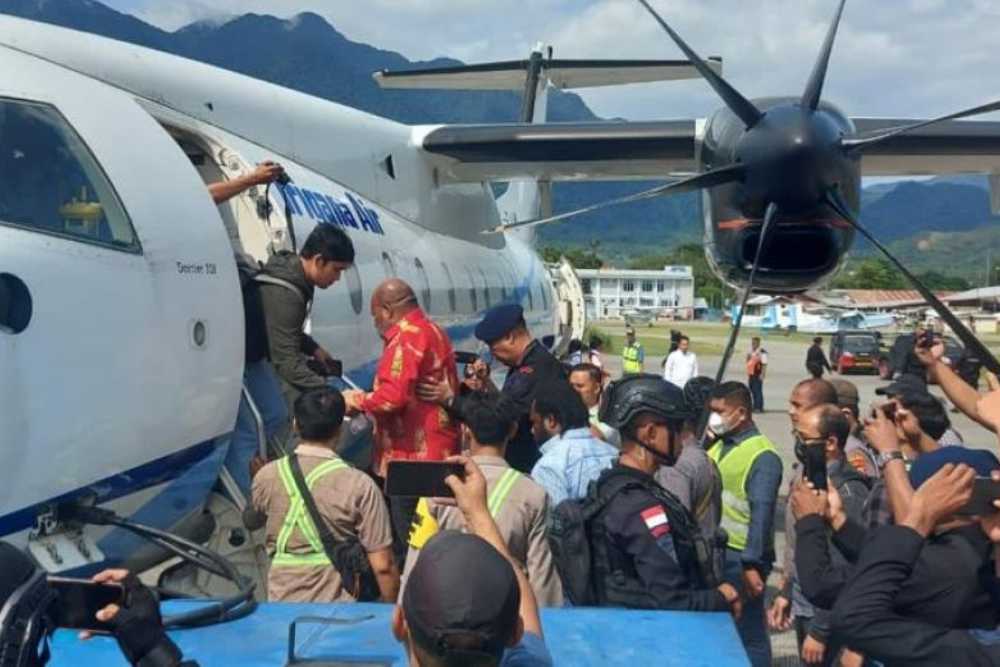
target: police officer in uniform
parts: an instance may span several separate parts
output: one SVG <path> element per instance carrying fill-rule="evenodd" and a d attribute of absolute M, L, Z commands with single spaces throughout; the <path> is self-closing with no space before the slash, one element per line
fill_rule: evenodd
<path fill-rule="evenodd" d="M 639 374 L 643 372 L 644 366 L 644 349 L 641 343 L 636 341 L 634 328 L 630 327 L 626 327 L 626 343 L 623 348 L 622 355 L 623 374 L 628 375 Z"/>
<path fill-rule="evenodd" d="M 491 309 L 473 331 L 477 339 L 487 344 L 494 358 L 509 368 L 501 392 L 501 399 L 518 420 L 518 429 L 507 449 L 506 460 L 515 469 L 528 474 L 540 456 L 531 428 L 529 415 L 536 388 L 551 379 L 566 379 L 566 369 L 539 341 L 531 336 L 525 321 L 522 306 L 515 304 L 504 304 Z M 418 385 L 417 396 L 423 400 L 441 403 L 461 415 L 463 396 L 458 396 L 444 383 L 424 382 Z"/>
<path fill-rule="evenodd" d="M 615 465 L 603 473 L 597 482 L 600 494 L 608 494 L 610 500 L 592 524 L 593 576 L 598 599 L 601 605 L 696 611 L 730 611 L 738 617 L 741 610 L 740 596 L 735 586 L 716 580 L 721 574 L 712 557 L 714 536 L 701 537 L 695 520 L 678 499 L 656 482 L 653 475 L 662 466 L 674 466 L 681 449 L 680 433 L 689 411 L 682 391 L 656 375 L 640 374 L 617 381 L 608 388 L 601 418 L 620 430 L 622 441 L 621 455 Z"/>

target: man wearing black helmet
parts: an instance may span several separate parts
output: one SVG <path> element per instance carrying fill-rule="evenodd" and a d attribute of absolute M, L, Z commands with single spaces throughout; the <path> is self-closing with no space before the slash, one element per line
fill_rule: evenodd
<path fill-rule="evenodd" d="M 653 475 L 661 466 L 673 466 L 681 451 L 681 430 L 688 411 L 682 391 L 657 376 L 642 374 L 625 378 L 609 386 L 601 418 L 620 431 L 622 440 L 621 453 L 615 465 L 601 475 L 597 483 L 600 492 L 611 498 L 592 524 L 592 548 L 596 559 L 607 558 L 605 563 L 595 562 L 593 567 L 598 580 L 594 582 L 598 600 L 601 605 L 700 611 L 729 611 L 739 617 L 742 602 L 737 591 L 731 584 L 719 583 L 712 563 L 710 541 L 702 538 L 692 515 L 675 497 L 656 482 Z"/>

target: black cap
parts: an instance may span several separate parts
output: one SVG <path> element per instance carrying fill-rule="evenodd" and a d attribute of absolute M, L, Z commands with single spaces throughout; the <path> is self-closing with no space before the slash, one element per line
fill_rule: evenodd
<path fill-rule="evenodd" d="M 927 385 L 925 380 L 917 375 L 909 374 L 903 374 L 886 386 L 878 388 L 874 391 L 878 395 L 891 396 L 896 396 L 908 394 L 923 394 L 927 393 Z"/>
<path fill-rule="evenodd" d="M 490 309 L 479 324 L 475 327 L 474 334 L 476 338 L 485 343 L 490 343 L 504 336 L 524 320 L 523 308 L 517 304 L 503 304 Z"/>
<path fill-rule="evenodd" d="M 628 376 L 610 384 L 603 394 L 600 412 L 600 420 L 613 428 L 620 430 L 627 426 L 632 419 L 641 414 L 651 413 L 667 419 L 684 419 L 690 416 L 691 412 L 681 389 L 656 375 L 650 374 L 638 374 Z"/>
<path fill-rule="evenodd" d="M 482 538 L 456 531 L 442 531 L 427 542 L 409 576 L 402 602 L 403 612 L 413 640 L 424 650 L 438 657 L 466 655 L 489 655 L 499 658 L 514 635 L 517 627 L 521 593 L 511 563 Z"/>

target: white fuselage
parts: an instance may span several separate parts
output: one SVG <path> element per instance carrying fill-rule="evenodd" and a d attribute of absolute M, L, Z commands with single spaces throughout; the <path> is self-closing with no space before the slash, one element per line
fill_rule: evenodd
<path fill-rule="evenodd" d="M 471 329 L 489 306 L 516 300 L 524 306 L 531 330 L 539 337 L 554 333 L 556 306 L 544 266 L 528 242 L 514 237 L 481 234 L 500 220 L 489 184 L 447 184 L 424 160 L 413 138 L 424 131 L 213 67 L 115 41 L 8 17 L 0 17 L 0 105 L 42 104 L 57 111 L 83 142 L 118 197 L 142 248 L 131 251 L 0 216 L 0 273 L 14 276 L 26 286 L 33 306 L 30 324 L 18 334 L 0 328 L 0 438 L 5 464 L 0 473 L 0 536 L 20 533 L 33 524 L 39 505 L 61 497 L 89 494 L 102 503 L 163 484 L 206 460 L 233 427 L 240 394 L 243 358 L 243 312 L 233 253 L 239 249 L 261 259 L 291 245 L 285 219 L 285 197 L 299 246 L 317 224 L 340 224 L 356 244 L 357 268 L 328 290 L 317 291 L 310 324 L 312 336 L 344 363 L 345 372 L 360 385 L 368 384 L 382 345 L 368 315 L 371 292 L 386 277 L 396 274 L 412 284 L 429 314 L 447 329 L 457 350 L 478 351 Z M 281 161 L 294 183 L 269 191 L 273 212 L 268 220 L 256 212 L 265 190 L 258 187 L 216 208 L 204 182 L 242 175 L 267 158 Z M 199 492 L 169 511 L 178 517 L 200 505 Z"/>

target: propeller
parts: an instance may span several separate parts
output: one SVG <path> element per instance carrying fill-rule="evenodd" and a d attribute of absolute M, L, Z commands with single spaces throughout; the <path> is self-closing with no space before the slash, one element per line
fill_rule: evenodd
<path fill-rule="evenodd" d="M 684 53 L 691 63 L 713 88 L 722 99 L 730 110 L 740 118 L 748 129 L 756 125 L 764 115 L 757 107 L 734 88 L 720 75 L 713 70 L 664 20 L 652 7 L 647 0 L 638 0 L 669 35 L 676 44 Z"/>
<path fill-rule="evenodd" d="M 825 196 L 826 202 L 830 207 L 876 247 L 907 279 L 963 343 L 965 347 L 976 355 L 987 369 L 995 374 L 1000 374 L 1000 363 L 989 350 L 947 307 L 880 242 L 863 226 L 858 218 L 851 210 L 838 189 L 834 188 L 827 192 Z"/>
<path fill-rule="evenodd" d="M 850 152 L 860 153 L 877 144 L 897 136 L 902 135 L 917 129 L 950 120 L 955 120 L 1000 110 L 1000 100 L 928 120 L 918 122 L 908 125 L 895 128 L 867 137 L 858 137 L 843 140 L 841 145 Z"/>
<path fill-rule="evenodd" d="M 740 308 L 730 332 L 730 336 L 718 369 L 715 380 L 716 384 L 721 383 L 736 344 L 741 327 L 743 317 L 750 297 L 752 293 L 759 264 L 768 240 L 773 225 L 779 211 L 777 204 L 771 202 L 766 208 L 752 267 L 747 286 L 744 292 Z"/>
<path fill-rule="evenodd" d="M 833 20 L 829 28 L 822 48 L 802 97 L 801 104 L 804 108 L 814 111 L 818 108 L 832 50 L 846 0 L 841 0 Z"/>
<path fill-rule="evenodd" d="M 651 198 L 688 192 L 718 185 L 742 179 L 744 172 L 742 165 L 733 164 L 686 178 L 647 190 L 552 216 L 500 225 L 484 232 L 488 234 L 503 232 L 512 229 L 545 224 L 576 216 L 584 213 Z"/>

